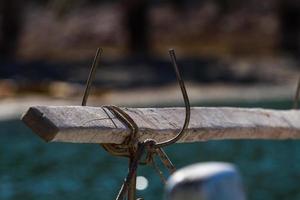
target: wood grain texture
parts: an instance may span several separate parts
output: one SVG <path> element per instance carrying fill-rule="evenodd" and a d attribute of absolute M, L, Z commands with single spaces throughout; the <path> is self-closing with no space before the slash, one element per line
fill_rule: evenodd
<path fill-rule="evenodd" d="M 191 118 L 189 127 L 186 131 L 186 135 L 178 142 L 192 142 L 212 140 L 235 139 L 300 139 L 300 111 L 296 110 L 277 110 L 257 109 L 235 108 L 221 108 L 193 107 L 191 110 Z M 46 141 L 82 143 L 114 143 L 119 144 L 123 142 L 126 136 L 130 135 L 130 130 L 116 118 L 107 109 L 107 113 L 113 118 L 114 123 L 109 119 L 103 108 L 99 107 L 65 106 L 37 106 L 31 108 L 23 115 L 22 120 L 36 133 Z M 142 141 L 148 138 L 152 138 L 159 142 L 163 141 L 172 137 L 177 133 L 183 124 L 185 113 L 184 108 L 121 108 L 126 112 L 134 119 L 139 128 L 139 140 Z"/>

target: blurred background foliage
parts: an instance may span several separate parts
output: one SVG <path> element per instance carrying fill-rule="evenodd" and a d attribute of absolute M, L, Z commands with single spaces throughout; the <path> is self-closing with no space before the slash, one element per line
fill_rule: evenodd
<path fill-rule="evenodd" d="M 214 0 L 192 1 L 177 0 L 149 1 L 145 0 L 101 1 L 68 0 L 40 1 L 2 0 L 0 6 L 2 10 L 0 20 L 0 61 L 1 66 L 0 71 L 1 85 L 10 86 L 12 93 L 22 93 L 27 90 L 40 92 L 53 81 L 63 81 L 79 83 L 84 83 L 90 61 L 97 47 L 105 48 L 102 58 L 103 72 L 107 72 L 103 78 L 99 73 L 96 78 L 96 86 L 104 88 L 108 85 L 121 86 L 139 86 L 168 83 L 172 80 L 172 71 L 168 68 L 167 49 L 175 47 L 180 57 L 180 61 L 184 67 L 183 72 L 186 79 L 196 82 L 205 82 L 254 83 L 258 82 L 273 83 L 284 83 L 293 80 L 298 69 L 299 39 L 299 2 L 291 0 L 287 1 L 271 0 L 262 1 L 254 0 L 244 2 L 232 0 Z"/>
<path fill-rule="evenodd" d="M 209 0 L 197 1 L 189 0 L 138 1 L 133 0 L 113 1 L 79 0 L 29 1 L 14 0 L 10 1 L 1 1 L 2 15 L 1 19 L 2 41 L 2 55 L 18 53 L 21 58 L 82 59 L 86 58 L 97 46 L 108 47 L 107 54 L 127 55 L 133 53 L 140 54 L 161 55 L 170 46 L 176 46 L 189 56 L 209 55 L 220 56 L 253 54 L 257 55 L 282 53 L 294 55 L 298 52 L 299 15 L 297 10 L 299 6 L 297 1 L 290 0 L 286 1 L 274 0 L 259 1 L 255 0 L 244 2 L 232 0 Z"/>

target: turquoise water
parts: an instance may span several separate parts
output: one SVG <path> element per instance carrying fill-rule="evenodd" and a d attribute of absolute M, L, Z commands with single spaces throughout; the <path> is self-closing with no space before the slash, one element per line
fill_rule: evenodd
<path fill-rule="evenodd" d="M 65 199 L 80 200 L 85 199 L 92 200 L 96 199 L 111 200 L 115 198 L 127 170 L 127 163 L 126 159 L 111 157 L 97 145 L 87 144 L 81 144 L 45 143 L 28 129 L 19 121 L 6 121 L 0 123 L 0 200 L 20 199 L 27 200 L 61 200 Z M 218 141 L 189 144 L 177 144 L 166 149 L 171 159 L 178 168 L 195 162 L 216 161 L 232 162 L 240 169 L 249 199 L 254 200 L 267 200 L 300 199 L 299 181 L 300 177 L 300 141 Z M 163 199 L 163 187 L 158 177 L 152 168 L 141 166 L 138 174 L 144 176 L 149 180 L 150 186 L 145 190 L 137 193 L 142 196 L 147 200 Z M 235 103 L 239 106 L 259 106 L 275 108 L 288 108 L 291 102 L 279 101 L 277 102 Z"/>

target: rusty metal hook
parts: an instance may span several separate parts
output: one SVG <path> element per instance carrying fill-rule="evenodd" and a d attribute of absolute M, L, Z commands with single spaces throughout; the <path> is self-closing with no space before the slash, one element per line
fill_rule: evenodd
<path fill-rule="evenodd" d="M 156 143 L 154 140 L 148 139 L 141 143 L 138 143 L 137 138 L 138 127 L 128 114 L 119 108 L 115 106 L 106 106 L 102 107 L 108 109 L 115 114 L 117 118 L 127 125 L 132 131 L 133 134 L 131 134 L 129 146 L 125 147 L 116 148 L 108 144 L 102 144 L 105 150 L 109 152 L 113 155 L 130 156 L 130 163 L 129 172 L 125 180 L 117 197 L 118 200 L 123 198 L 127 192 L 129 200 L 135 199 L 135 186 L 136 171 L 142 155 L 144 151 L 145 146 L 152 146 L 156 151 L 166 167 L 172 172 L 175 168 L 161 148 L 172 144 L 177 142 L 184 134 L 189 124 L 190 118 L 190 104 L 188 96 L 186 90 L 185 85 L 179 70 L 176 59 L 175 51 L 171 48 L 169 51 L 172 63 L 174 67 L 177 79 L 184 99 L 185 107 L 185 120 L 183 126 L 177 135 L 173 138 L 169 140 L 160 143 Z M 99 55 L 102 53 L 102 49 L 98 48 L 93 62 L 89 76 L 87 81 L 85 90 L 84 95 L 82 101 L 82 106 L 86 106 L 86 104 L 90 91 L 92 81 L 95 75 Z M 138 146 L 137 150 L 135 147 L 136 143 Z M 129 148 L 132 150 L 128 152 Z"/>
<path fill-rule="evenodd" d="M 176 74 L 177 80 L 181 90 L 183 97 L 185 105 L 185 119 L 184 124 L 178 134 L 173 138 L 163 142 L 159 143 L 158 142 L 155 146 L 159 148 L 167 146 L 177 142 L 179 140 L 180 140 L 185 133 L 185 131 L 188 127 L 190 119 L 190 104 L 189 99 L 185 86 L 184 82 L 178 67 L 175 53 L 174 49 L 170 49 L 169 52 L 174 69 Z"/>

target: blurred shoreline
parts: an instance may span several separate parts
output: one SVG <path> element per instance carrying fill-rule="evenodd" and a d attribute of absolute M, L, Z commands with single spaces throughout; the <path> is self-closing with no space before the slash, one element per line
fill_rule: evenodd
<path fill-rule="evenodd" d="M 187 83 L 187 89 L 192 106 L 225 106 L 233 104 L 236 102 L 243 103 L 266 102 L 268 101 L 272 102 L 281 101 L 290 102 L 291 108 L 296 86 L 295 84 L 273 85 L 267 85 L 257 84 L 249 86 L 216 84 L 204 85 L 195 84 L 191 83 Z M 162 107 L 183 106 L 183 102 L 180 91 L 176 83 L 161 87 L 143 88 L 120 90 L 115 90 L 107 91 L 99 95 L 91 95 L 88 102 L 88 106 L 115 105 L 129 107 Z M 2 98 L 0 101 L 0 120 L 4 121 L 14 119 L 19 119 L 24 112 L 31 106 L 44 105 L 66 106 L 71 105 L 81 105 L 81 101 L 82 95 L 65 97 L 62 92 L 59 96 L 36 94 L 29 94 L 11 97 Z M 82 89 L 78 94 L 83 92 Z"/>

